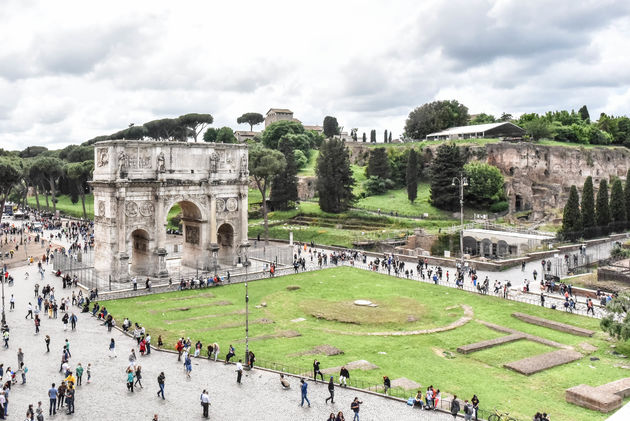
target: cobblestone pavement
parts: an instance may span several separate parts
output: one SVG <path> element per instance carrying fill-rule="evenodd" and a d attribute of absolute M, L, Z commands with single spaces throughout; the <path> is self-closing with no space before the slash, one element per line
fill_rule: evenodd
<path fill-rule="evenodd" d="M 79 362 L 85 367 L 92 363 L 92 384 L 86 384 L 86 373 L 76 395 L 76 413 L 72 416 L 58 413 L 53 419 L 102 420 L 106 421 L 123 419 L 150 420 L 155 412 L 161 420 L 202 419 L 199 397 L 202 389 L 207 388 L 211 397 L 210 418 L 225 420 L 325 420 L 331 412 L 343 411 L 347 420 L 351 420 L 350 401 L 357 395 L 362 402 L 361 420 L 453 420 L 450 415 L 413 409 L 404 403 L 352 390 L 336 388 L 335 405 L 325 404 L 324 400 L 328 395 L 326 385 L 310 383 L 309 392 L 312 408 L 299 408 L 300 396 L 297 379 L 291 378 L 291 390 L 285 391 L 280 387 L 277 374 L 256 369 L 245 374 L 242 385 L 236 385 L 234 367 L 199 359 L 193 361 L 192 379 L 186 379 L 182 365 L 173 354 L 155 351 L 142 358 L 136 350 L 143 373 L 143 389 L 137 388 L 135 393 L 127 392 L 125 370 L 128 364 L 128 355 L 136 342 L 116 330 L 108 334 L 105 327 L 86 314 L 75 313 L 79 317 L 77 330 L 64 332 L 60 314 L 58 319 L 43 317 L 40 334 L 35 335 L 33 320 L 24 318 L 28 301 L 33 302 L 33 287 L 36 282 L 43 286 L 46 282 L 55 287 L 57 300 L 71 295 L 70 290 L 61 290 L 61 279 L 53 277 L 50 265 L 42 282 L 34 266 L 17 268 L 11 271 L 16 280 L 14 286 L 5 285 L 8 324 L 11 329 L 10 349 L 0 348 L 0 361 L 7 367 L 17 367 L 17 349 L 21 346 L 28 371 L 26 384 L 13 386 L 9 399 L 9 419 L 23 419 L 28 405 L 41 400 L 45 407 L 46 419 L 49 419 L 47 391 L 52 382 L 59 384 L 63 377 L 58 373 L 64 339 L 69 338 L 72 356 L 70 363 L 73 370 Z M 166 400 L 157 397 L 157 375 L 163 370 L 166 376 Z M 117 358 L 109 358 L 108 346 L 111 336 L 116 340 Z M 51 335 L 51 353 L 46 353 L 44 339 L 46 334 Z M 16 302 L 16 311 L 9 311 L 9 297 L 14 294 Z M 26 269 L 31 275 L 28 281 L 23 278 Z"/>

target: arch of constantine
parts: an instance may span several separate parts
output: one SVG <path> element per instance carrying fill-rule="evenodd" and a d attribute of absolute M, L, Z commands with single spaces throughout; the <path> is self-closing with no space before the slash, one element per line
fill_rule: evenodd
<path fill-rule="evenodd" d="M 166 258 L 168 254 L 166 229 L 168 212 L 176 203 L 181 207 L 183 243 L 181 265 L 193 269 L 210 270 L 219 260 L 233 264 L 239 261 L 247 262 L 248 154 L 246 145 L 234 144 L 164 142 L 129 140 L 114 140 L 95 143 L 95 166 L 92 184 L 94 195 L 95 270 L 97 279 L 125 281 L 135 274 L 153 277 L 168 277 Z"/>

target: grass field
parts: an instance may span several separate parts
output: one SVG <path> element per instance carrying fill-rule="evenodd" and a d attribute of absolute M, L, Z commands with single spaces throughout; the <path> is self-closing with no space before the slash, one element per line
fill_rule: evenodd
<path fill-rule="evenodd" d="M 429 214 L 429 219 L 450 219 L 449 213 L 436 208 L 429 203 L 430 195 L 430 185 L 427 183 L 419 183 L 418 188 L 418 194 L 414 204 L 408 201 L 406 188 L 388 191 L 384 194 L 376 196 L 369 196 L 357 201 L 356 207 L 363 209 L 374 211 L 379 209 L 385 213 L 396 212 L 400 215 L 420 217 L 425 213 Z"/>
<path fill-rule="evenodd" d="M 80 218 L 83 218 L 83 208 L 80 200 L 75 204 L 72 203 L 69 196 L 65 195 L 57 196 L 58 201 L 56 206 L 59 211 L 68 215 Z M 93 219 L 94 215 L 94 203 L 92 194 L 87 194 L 85 198 L 86 211 L 88 219 Z M 49 208 L 46 207 L 45 195 L 39 195 L 40 209 L 53 211 L 52 200 L 49 196 Z M 36 198 L 33 196 L 28 196 L 27 201 L 28 205 L 33 209 L 37 208 Z"/>
<path fill-rule="evenodd" d="M 530 420 L 536 411 L 548 411 L 554 421 L 580 421 L 603 420 L 608 416 L 565 403 L 564 389 L 583 383 L 597 385 L 628 376 L 627 371 L 617 367 L 625 361 L 610 353 L 610 344 L 600 332 L 592 338 L 578 337 L 525 323 L 512 317 L 511 313 L 518 311 L 598 330 L 597 320 L 499 299 L 349 268 L 336 268 L 250 283 L 250 347 L 261 361 L 273 361 L 309 370 L 314 357 L 322 361 L 322 368 L 339 366 L 349 362 L 364 359 L 380 367 L 371 371 L 351 371 L 351 380 L 374 385 L 381 384 L 383 374 L 395 379 L 405 377 L 420 383 L 424 390 L 430 383 L 445 393 L 455 393 L 463 399 L 478 394 L 482 409 L 499 408 L 522 420 Z M 219 342 L 223 356 L 230 342 L 236 347 L 238 355 L 244 352 L 244 284 L 211 289 L 168 293 L 107 302 L 106 306 L 117 318 L 126 317 L 141 322 L 155 338 L 161 334 L 168 348 L 172 348 L 178 337 L 182 336 L 208 343 Z M 586 358 L 527 377 L 503 368 L 503 363 L 549 351 L 548 346 L 522 341 L 467 355 L 456 353 L 457 346 L 503 336 L 474 321 L 482 320 L 510 327 L 578 348 L 580 343 L 587 342 L 600 348 L 593 355 L 600 359 L 593 362 Z M 460 304 L 472 306 L 475 319 L 456 329 L 440 333 L 409 336 L 364 336 L 366 332 L 403 331 L 444 326 L 460 318 L 464 314 Z M 331 345 L 343 351 L 344 355 L 303 354 L 320 345 Z M 358 308 L 351 303 L 356 299 L 367 299 L 378 304 L 376 308 Z M 254 308 L 264 301 L 267 307 Z M 298 318 L 305 318 L 303 322 L 291 322 Z M 627 354 L 629 346 L 622 348 Z"/>

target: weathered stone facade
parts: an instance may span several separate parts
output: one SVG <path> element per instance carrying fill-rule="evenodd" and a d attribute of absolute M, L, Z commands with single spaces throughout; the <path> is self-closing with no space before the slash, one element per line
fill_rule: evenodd
<path fill-rule="evenodd" d="M 182 210 L 183 238 L 182 266 L 205 269 L 216 263 L 216 259 L 235 260 L 247 250 L 247 202 L 248 158 L 246 145 L 140 141 L 117 141 L 95 143 L 95 167 L 92 185 L 94 191 L 95 213 L 95 269 L 98 279 L 106 279 L 111 275 L 114 280 L 126 280 L 132 274 L 161 277 L 169 275 L 166 269 L 166 236 L 167 214 L 173 205 L 179 204 Z"/>

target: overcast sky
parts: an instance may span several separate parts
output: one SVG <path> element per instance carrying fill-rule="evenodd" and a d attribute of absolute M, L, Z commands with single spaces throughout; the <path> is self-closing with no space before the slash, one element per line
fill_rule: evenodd
<path fill-rule="evenodd" d="M 235 123 L 242 112 L 265 112 L 271 107 L 290 108 L 304 124 L 321 124 L 325 115 L 335 115 L 345 130 L 358 126 L 359 132 L 377 129 L 381 140 L 383 129 L 390 129 L 396 138 L 402 133 L 407 115 L 412 108 L 435 99 L 456 99 L 468 106 L 471 113 L 532 112 L 577 108 L 586 103 L 593 117 L 601 112 L 630 115 L 630 0 L 561 1 L 544 0 L 344 1 L 246 1 L 58 1 L 0 0 L 0 147 L 13 150 L 36 144 L 57 148 L 158 118 L 174 117 L 189 112 L 212 113 L 216 126 L 227 125 L 239 130 L 249 128 Z"/>

